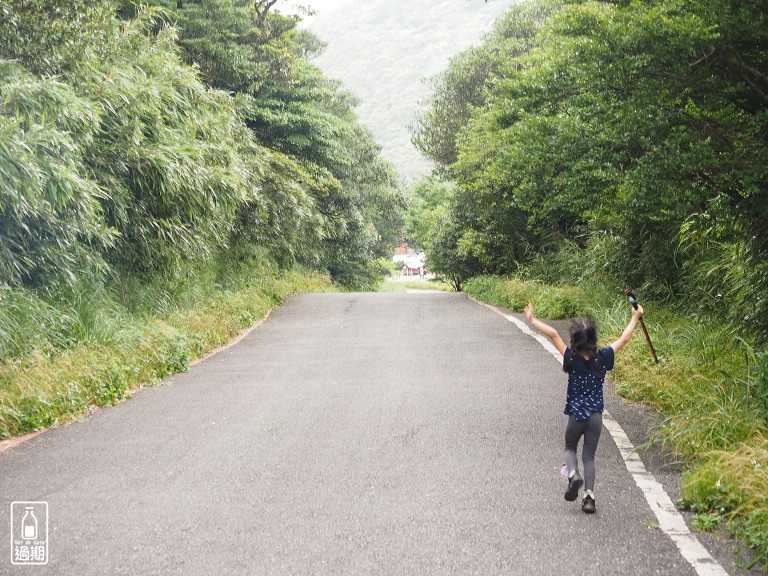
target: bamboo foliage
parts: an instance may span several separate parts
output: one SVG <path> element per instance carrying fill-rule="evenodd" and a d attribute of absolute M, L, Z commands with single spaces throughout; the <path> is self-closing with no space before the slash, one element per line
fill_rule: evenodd
<path fill-rule="evenodd" d="M 0 59 L 0 204 L 0 285 L 23 283 L 38 285 L 55 280 L 72 280 L 77 270 L 102 266 L 100 251 L 113 245 L 114 233 L 103 221 L 100 201 L 108 200 L 105 191 L 89 177 L 84 158 L 84 149 L 93 139 L 99 125 L 98 109 L 93 103 L 77 95 L 67 86 L 53 79 L 36 79 L 13 62 Z"/>
<path fill-rule="evenodd" d="M 100 2 L 33 0 L 29 2 L 12 1 L 0 7 L 0 27 L 8 32 L 0 41 L 0 178 L 0 282 L 10 286 L 51 286 L 102 271 L 173 274 L 180 264 L 218 258 L 236 243 L 255 243 L 286 267 L 297 263 L 328 268 L 342 253 L 358 260 L 363 271 L 372 257 L 382 255 L 396 235 L 397 213 L 404 206 L 393 171 L 385 168 L 370 134 L 360 131 L 353 110 L 354 100 L 304 59 L 311 36 L 297 33 L 296 19 L 270 13 L 267 4 L 256 20 L 252 9 L 232 0 L 212 0 L 207 8 L 198 3 L 157 2 L 147 8 Z M 170 22 L 181 21 L 184 35 L 181 39 Z M 369 153 L 353 158 L 363 148 Z"/>
<path fill-rule="evenodd" d="M 99 132 L 89 150 L 89 159 L 94 175 L 111 194 L 104 204 L 107 221 L 121 233 L 111 259 L 134 268 L 150 270 L 175 264 L 181 259 L 205 257 L 226 241 L 237 204 L 241 200 L 247 176 L 233 143 L 238 120 L 231 99 L 223 93 L 208 89 L 193 70 L 180 61 L 174 31 L 166 27 L 153 34 L 151 12 L 141 14 L 128 25 L 112 50 L 111 57 L 88 85 L 88 90 L 98 101 L 102 118 Z"/>
<path fill-rule="evenodd" d="M 92 59 L 100 56 L 99 52 L 114 31 L 113 6 L 111 0 L 4 0 L 0 7 L 0 54 L 9 59 L 17 61 L 33 74 L 45 75 L 58 74 L 69 75 Z"/>

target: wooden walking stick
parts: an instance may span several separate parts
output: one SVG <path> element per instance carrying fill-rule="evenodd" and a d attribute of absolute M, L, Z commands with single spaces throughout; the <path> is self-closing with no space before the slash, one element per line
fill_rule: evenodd
<path fill-rule="evenodd" d="M 655 350 L 644 322 L 641 316 L 640 322 L 642 329 L 644 333 L 652 354 L 656 363 L 658 363 L 658 358 Z M 637 296 L 630 290 L 628 288 L 625 293 L 629 301 L 632 305 L 634 309 L 638 308 Z"/>

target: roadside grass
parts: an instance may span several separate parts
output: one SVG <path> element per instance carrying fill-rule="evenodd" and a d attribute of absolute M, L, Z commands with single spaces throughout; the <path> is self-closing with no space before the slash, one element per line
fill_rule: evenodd
<path fill-rule="evenodd" d="M 580 288 L 568 286 L 560 287 L 554 287 L 531 280 L 518 280 L 495 277 L 482 276 L 468 280 L 463 291 L 489 304 L 505 307 L 511 311 L 522 312 L 528 301 L 534 301 L 536 306 L 536 314 L 544 318 L 557 319 L 565 319 L 589 314 L 591 310 L 591 303 L 586 292 Z"/>
<path fill-rule="evenodd" d="M 390 293 L 403 292 L 407 289 L 428 290 L 453 291 L 453 287 L 449 284 L 440 280 L 434 279 L 418 279 L 410 280 L 402 280 L 398 279 L 390 280 L 386 279 L 382 281 L 377 290 L 379 292 L 385 292 Z"/>
<path fill-rule="evenodd" d="M 754 564 L 768 565 L 768 382 L 768 355 L 755 344 L 740 337 L 737 328 L 720 320 L 646 301 L 646 324 L 660 360 L 655 364 L 640 329 L 621 355 L 611 376 L 623 398 L 653 406 L 657 410 L 659 422 L 652 435 L 684 466 L 682 506 L 697 512 L 696 527 L 709 529 L 721 521 L 754 552 Z M 589 315 L 599 324 L 602 345 L 607 345 L 621 333 L 630 316 L 630 308 L 621 294 L 615 297 L 596 287 L 549 286 L 533 281 L 480 276 L 468 282 L 464 291 L 483 301 L 521 313 L 528 300 L 535 301 L 537 315 L 543 318 L 566 318 Z"/>
<path fill-rule="evenodd" d="M 50 298 L 30 290 L 6 290 L 0 294 L 0 439 L 37 430 L 76 418 L 93 407 L 114 404 L 126 396 L 130 390 L 154 384 L 167 375 L 186 370 L 192 361 L 225 344 L 246 328 L 250 327 L 291 294 L 333 290 L 328 276 L 308 271 L 280 271 L 254 266 L 228 270 L 207 268 L 174 280 L 164 279 L 133 280 L 107 286 L 82 284 L 65 297 Z"/>

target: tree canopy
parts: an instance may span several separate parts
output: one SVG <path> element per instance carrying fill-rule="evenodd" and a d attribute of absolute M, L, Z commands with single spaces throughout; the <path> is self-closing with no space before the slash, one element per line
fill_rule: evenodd
<path fill-rule="evenodd" d="M 435 80 L 436 92 L 421 114 L 414 137 L 416 145 L 439 164 L 442 176 L 456 183 L 453 204 L 464 210 L 455 214 L 452 225 L 462 251 L 478 259 L 483 270 L 502 274 L 524 270 L 549 274 L 556 269 L 557 281 L 593 277 L 597 272 L 621 285 L 642 286 L 647 294 L 693 300 L 734 318 L 746 319 L 751 328 L 768 335 L 765 292 L 768 287 L 768 160 L 765 138 L 768 133 L 768 31 L 763 3 L 708 0 L 681 3 L 673 1 L 537 1 L 516 5 L 480 47 L 454 58 L 448 70 Z M 544 261 L 561 263 L 560 267 L 538 266 Z"/>
<path fill-rule="evenodd" d="M 323 47 L 321 42 L 297 28 L 298 18 L 274 12 L 272 1 L 255 2 L 236 0 L 156 1 L 138 9 L 132 2 L 62 2 L 58 0 L 9 1 L 0 8 L 0 93 L 4 101 L 0 109 L 0 285 L 43 286 L 106 270 L 148 273 L 175 269 L 181 262 L 215 258 L 241 243 L 263 247 L 284 267 L 297 263 L 328 269 L 349 286 L 364 286 L 375 278 L 373 262 L 396 244 L 404 200 L 394 169 L 380 158 L 380 148 L 354 115 L 355 99 L 308 61 L 307 56 Z"/>

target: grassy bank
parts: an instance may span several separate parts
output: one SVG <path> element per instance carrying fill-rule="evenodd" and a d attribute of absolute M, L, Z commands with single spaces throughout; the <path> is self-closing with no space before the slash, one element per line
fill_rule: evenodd
<path fill-rule="evenodd" d="M 262 262 L 199 270 L 174 278 L 136 279 L 112 282 L 106 285 L 89 283 L 75 288 L 55 297 L 30 290 L 0 291 L 0 438 L 23 434 L 75 418 L 93 407 L 112 404 L 125 397 L 129 390 L 154 383 L 167 375 L 186 370 L 191 361 L 228 342 L 240 332 L 265 316 L 268 311 L 293 293 L 327 290 L 331 285 L 328 276 L 306 271 L 282 272 Z"/>
<path fill-rule="evenodd" d="M 768 562 L 768 405 L 768 355 L 740 336 L 736 327 L 722 324 L 719 319 L 701 316 L 651 302 L 645 302 L 647 325 L 660 358 L 658 365 L 653 362 L 642 334 L 638 333 L 625 350 L 612 375 L 619 393 L 626 398 L 654 406 L 659 413 L 658 439 L 676 454 L 687 470 L 683 479 L 684 505 L 698 513 L 693 523 L 702 530 L 725 524 L 755 552 L 756 562 Z M 483 301 L 521 313 L 528 299 L 536 301 L 537 314 L 543 318 L 566 318 L 589 315 L 597 321 L 603 346 L 618 337 L 629 317 L 629 307 L 621 294 L 607 294 L 601 290 L 566 286 L 554 287 L 534 282 L 480 276 L 468 282 L 464 291 Z"/>
<path fill-rule="evenodd" d="M 454 290 L 448 283 L 433 279 L 421 279 L 417 277 L 410 279 L 394 276 L 384 280 L 378 287 L 377 292 L 387 292 L 391 293 L 398 292 L 404 292 L 407 290 L 428 290 L 432 291 L 436 290 L 449 292 Z"/>

